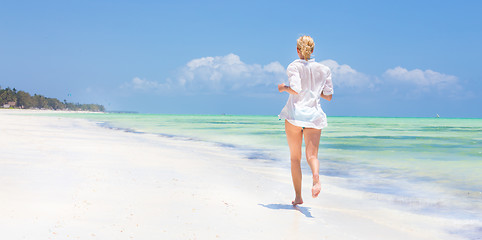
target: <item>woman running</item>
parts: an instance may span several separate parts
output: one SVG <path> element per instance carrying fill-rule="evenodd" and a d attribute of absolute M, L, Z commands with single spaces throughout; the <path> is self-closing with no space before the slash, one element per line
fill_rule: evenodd
<path fill-rule="evenodd" d="M 301 168 L 302 142 L 304 136 L 306 157 L 308 163 L 312 171 L 313 176 L 312 197 L 316 197 L 319 195 L 321 188 L 319 177 L 319 171 L 318 150 L 321 133 L 321 129 L 327 126 L 327 118 L 320 105 L 320 97 L 329 101 L 331 101 L 333 93 L 333 87 L 330 69 L 324 65 L 314 61 L 311 57 L 315 45 L 313 39 L 309 36 L 302 36 L 297 41 L 297 50 L 299 58 L 294 61 L 288 66 L 287 70 L 289 85 L 279 84 L 278 87 L 279 92 L 289 92 L 289 99 L 279 115 L 280 119 L 285 119 L 285 130 L 290 151 L 291 165 L 291 173 L 296 196 L 292 204 L 295 205 L 303 203 L 301 193 L 302 175 Z"/>

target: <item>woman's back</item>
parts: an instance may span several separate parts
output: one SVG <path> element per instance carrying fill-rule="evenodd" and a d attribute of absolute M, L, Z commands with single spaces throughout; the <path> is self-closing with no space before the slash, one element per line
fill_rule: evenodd
<path fill-rule="evenodd" d="M 308 61 L 300 59 L 297 59 L 288 66 L 287 71 L 290 88 L 297 93 L 296 95 L 290 94 L 287 104 L 280 114 L 280 119 L 283 118 L 298 126 L 314 128 L 320 129 L 327 126 L 326 116 L 320 105 L 320 94 L 330 95 L 333 94 L 333 87 L 332 85 L 330 69 L 324 65 L 316 62 L 312 59 Z"/>
<path fill-rule="evenodd" d="M 322 92 L 326 84 L 326 80 L 330 73 L 330 69 L 326 66 L 317 62 L 312 59 L 308 61 L 297 59 L 291 63 L 288 67 L 287 72 L 289 78 L 296 78 L 299 74 L 299 79 L 293 79 L 290 82 L 290 87 L 296 86 L 294 90 L 298 90 L 298 95 L 293 95 L 294 99 L 297 101 L 303 102 L 306 106 L 313 106 L 312 104 L 318 103 Z M 297 88 L 298 84 L 301 88 Z"/>

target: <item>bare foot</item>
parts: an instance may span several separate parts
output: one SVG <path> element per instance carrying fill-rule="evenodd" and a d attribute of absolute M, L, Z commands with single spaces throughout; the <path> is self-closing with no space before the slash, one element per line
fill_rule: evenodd
<path fill-rule="evenodd" d="M 314 177 L 313 182 L 312 193 L 312 197 L 315 198 L 318 196 L 321 190 L 321 184 L 319 180 L 319 177 Z"/>
<path fill-rule="evenodd" d="M 303 204 L 303 201 L 301 197 L 298 198 L 297 196 L 293 202 L 292 200 L 292 205 L 294 205 L 294 206 Z"/>

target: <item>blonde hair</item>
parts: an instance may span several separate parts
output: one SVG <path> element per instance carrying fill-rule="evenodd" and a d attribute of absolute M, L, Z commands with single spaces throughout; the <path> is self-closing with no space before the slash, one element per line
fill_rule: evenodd
<path fill-rule="evenodd" d="M 304 58 L 305 60 L 309 60 L 312 52 L 314 48 L 315 44 L 313 39 L 309 36 L 305 35 L 306 36 L 301 36 L 301 37 L 297 39 L 297 49 L 299 49 L 301 54 Z"/>

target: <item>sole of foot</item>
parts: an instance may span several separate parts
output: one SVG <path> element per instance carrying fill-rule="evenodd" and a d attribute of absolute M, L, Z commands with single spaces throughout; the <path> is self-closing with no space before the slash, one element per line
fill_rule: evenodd
<path fill-rule="evenodd" d="M 320 182 L 318 182 L 314 184 L 312 188 L 312 197 L 314 198 L 318 197 L 318 196 L 321 191 L 321 186 Z"/>

